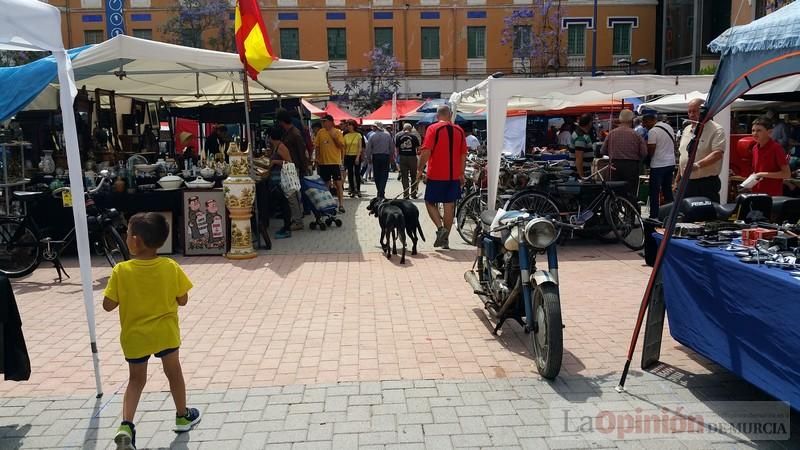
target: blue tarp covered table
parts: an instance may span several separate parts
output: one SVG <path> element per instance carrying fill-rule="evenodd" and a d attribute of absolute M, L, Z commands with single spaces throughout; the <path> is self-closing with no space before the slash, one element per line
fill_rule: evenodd
<path fill-rule="evenodd" d="M 553 161 L 564 160 L 568 159 L 568 153 L 559 153 L 557 154 L 539 154 L 534 156 L 534 159 L 540 161 Z"/>
<path fill-rule="evenodd" d="M 664 289 L 664 296 L 671 335 L 677 341 L 734 373 L 778 399 L 789 402 L 794 409 L 800 409 L 800 282 L 792 277 L 787 271 L 742 263 L 732 254 L 717 248 L 702 248 L 695 241 L 672 239 L 661 270 Z M 661 234 L 655 234 L 656 239 L 660 242 Z"/>

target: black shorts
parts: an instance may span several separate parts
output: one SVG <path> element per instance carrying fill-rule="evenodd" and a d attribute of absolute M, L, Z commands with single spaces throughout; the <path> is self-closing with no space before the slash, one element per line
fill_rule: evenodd
<path fill-rule="evenodd" d="M 126 361 L 132 364 L 137 364 L 146 363 L 149 359 L 151 355 L 149 355 L 139 358 L 126 358 Z M 153 355 L 158 358 L 163 358 L 163 357 L 172 353 L 178 350 L 177 346 L 176 348 L 171 348 L 160 351 Z"/>
<path fill-rule="evenodd" d="M 327 182 L 331 180 L 338 181 L 342 180 L 341 169 L 340 165 L 318 165 L 318 174 L 323 181 Z"/>

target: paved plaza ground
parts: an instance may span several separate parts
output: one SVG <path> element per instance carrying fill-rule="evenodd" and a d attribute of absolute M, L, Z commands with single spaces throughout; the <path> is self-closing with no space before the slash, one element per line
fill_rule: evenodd
<path fill-rule="evenodd" d="M 452 251 L 432 248 L 434 231 L 423 210 L 423 225 L 428 239 L 403 267 L 397 257 L 388 262 L 380 253 L 377 222 L 366 214 L 366 200 L 347 200 L 342 229 L 296 231 L 290 240 L 273 240 L 272 251 L 260 251 L 257 259 L 239 262 L 217 257 L 175 257 L 195 284 L 188 305 L 180 309 L 183 343 L 180 351 L 190 404 L 203 410 L 203 421 L 191 432 L 179 435 L 170 431 L 174 407 L 159 363 L 151 360 L 150 376 L 137 416 L 138 448 L 214 449 L 483 448 L 800 448 L 796 431 L 788 441 L 751 441 L 737 432 L 654 434 L 581 429 L 581 417 L 657 410 L 674 419 L 681 406 L 703 404 L 706 422 L 724 414 L 717 401 L 768 401 L 772 398 L 672 340 L 665 330 L 661 364 L 649 371 L 638 370 L 638 351 L 627 383 L 628 393 L 615 392 L 640 301 L 650 270 L 639 256 L 620 245 L 573 241 L 560 249 L 561 297 L 565 329 L 563 369 L 557 380 L 550 382 L 539 378 L 529 352 L 528 338 L 517 324 L 509 324 L 495 337 L 482 305 L 462 276 L 471 266 L 474 253 L 452 232 Z M 35 448 L 109 449 L 119 421 L 128 368 L 119 349 L 118 312 L 107 313 L 99 306 L 110 269 L 98 259 L 94 268 L 97 329 L 104 395 L 96 400 L 88 336 L 76 261 L 69 261 L 70 280 L 54 284 L 55 271 L 45 265 L 30 276 L 13 282 L 32 365 L 30 381 L 0 383 L 0 449 Z M 399 192 L 399 182 L 392 180 L 389 192 Z M 371 183 L 363 189 L 374 193 Z"/>

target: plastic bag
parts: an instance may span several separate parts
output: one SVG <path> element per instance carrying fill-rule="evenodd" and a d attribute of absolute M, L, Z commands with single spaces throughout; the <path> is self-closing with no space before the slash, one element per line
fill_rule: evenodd
<path fill-rule="evenodd" d="M 280 180 L 282 190 L 287 194 L 296 192 L 300 190 L 300 183 L 296 167 L 292 162 L 284 162 L 281 169 Z"/>

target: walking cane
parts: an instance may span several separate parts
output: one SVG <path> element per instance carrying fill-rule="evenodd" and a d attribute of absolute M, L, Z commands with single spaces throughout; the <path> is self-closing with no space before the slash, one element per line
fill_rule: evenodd
<path fill-rule="evenodd" d="M 701 118 L 694 136 L 687 147 L 688 159 L 686 167 L 674 199 L 673 206 L 668 219 L 661 244 L 659 246 L 650 277 L 640 305 L 638 316 L 629 347 L 626 361 L 619 384 L 615 389 L 619 392 L 623 392 L 625 383 L 636 346 L 640 330 L 649 301 L 655 286 L 655 281 L 662 264 L 665 252 L 673 234 L 679 209 L 678 205 L 683 200 L 696 157 L 697 141 L 702 134 L 705 122 L 706 111 L 702 109 Z"/>

